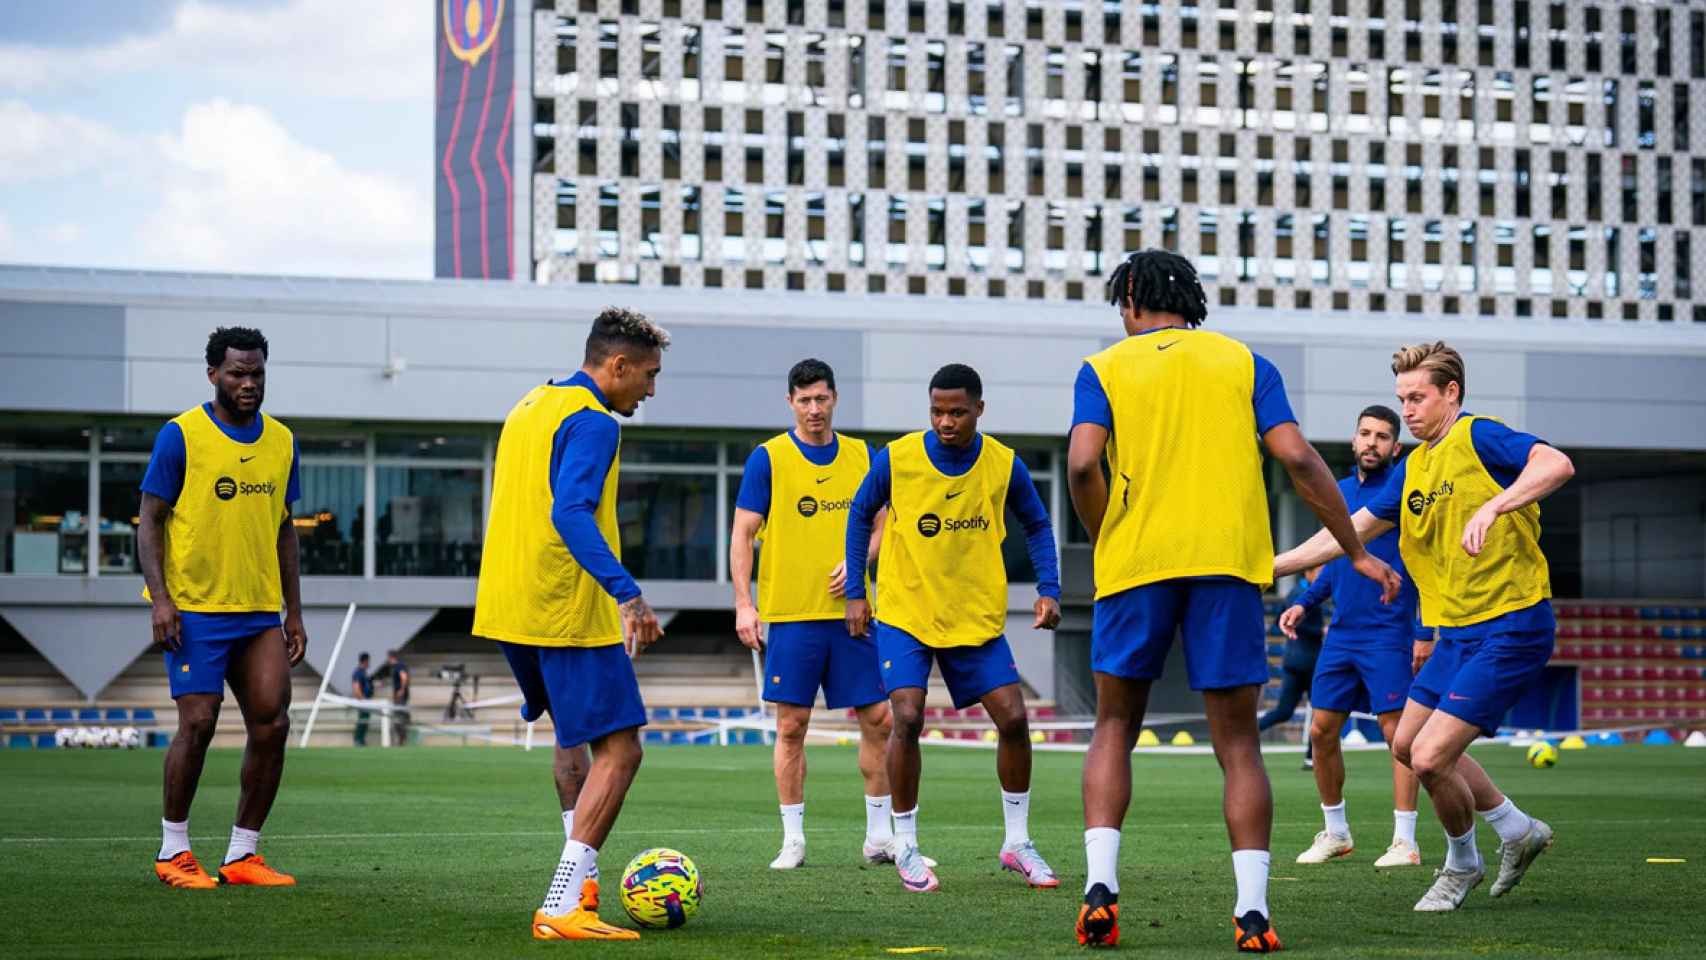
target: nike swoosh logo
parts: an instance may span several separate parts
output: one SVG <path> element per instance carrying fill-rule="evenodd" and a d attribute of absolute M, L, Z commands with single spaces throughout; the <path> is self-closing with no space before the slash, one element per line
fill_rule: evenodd
<path fill-rule="evenodd" d="M 1007 800 L 1006 802 L 1011 805 L 1016 805 L 1014 806 L 1020 805 L 1021 801 L 1015 800 Z"/>
<path fill-rule="evenodd" d="M 1472 699 L 1472 698 L 1452 693 L 1448 693 L 1448 699 L 1454 701 L 1467 701 Z"/>
<path fill-rule="evenodd" d="M 245 464 L 256 458 L 253 456 L 249 457 L 240 457 L 239 462 Z"/>
<path fill-rule="evenodd" d="M 821 484 L 830 480 L 833 477 L 825 477 L 823 478 L 819 478 L 814 481 L 818 484 Z"/>
<path fill-rule="evenodd" d="M 1157 345 L 1157 351 L 1164 351 L 1183 341 L 1176 340 L 1163 344 Z"/>
<path fill-rule="evenodd" d="M 951 500 L 964 493 L 966 491 L 960 490 L 962 491 L 957 491 L 946 494 L 945 499 Z"/>

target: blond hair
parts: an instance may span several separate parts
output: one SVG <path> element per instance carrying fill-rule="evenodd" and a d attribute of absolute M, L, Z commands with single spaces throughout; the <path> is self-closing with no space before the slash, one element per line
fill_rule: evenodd
<path fill-rule="evenodd" d="M 1442 340 L 1429 344 L 1417 344 L 1402 347 L 1393 354 L 1391 369 L 1395 375 L 1417 370 L 1427 371 L 1430 381 L 1443 392 L 1447 383 L 1456 382 L 1459 386 L 1459 403 L 1466 393 L 1465 367 L 1461 354 Z"/>

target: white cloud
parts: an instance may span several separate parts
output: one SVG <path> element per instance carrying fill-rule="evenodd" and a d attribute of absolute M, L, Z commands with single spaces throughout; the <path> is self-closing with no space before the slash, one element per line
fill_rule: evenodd
<path fill-rule="evenodd" d="M 0 129 L 7 132 L 0 140 L 0 185 L 8 185 L 26 181 L 70 177 L 109 163 L 120 151 L 123 138 L 105 125 L 73 114 L 41 112 L 20 100 L 0 100 Z"/>
<path fill-rule="evenodd" d="M 162 30 L 93 47 L 67 48 L 0 43 L 0 90 L 31 93 L 108 83 L 115 76 L 175 65 L 228 77 L 239 74 L 294 90 L 349 98 L 391 100 L 430 97 L 432 86 L 431 20 L 436 6 L 417 0 L 296 0 L 268 8 L 232 8 L 198 0 L 185 0 Z"/>
<path fill-rule="evenodd" d="M 329 153 L 297 141 L 266 109 L 217 99 L 188 108 L 178 132 L 154 140 L 163 170 L 154 188 L 159 205 L 144 218 L 131 241 L 136 260 L 176 268 L 261 272 L 420 277 L 430 274 L 432 197 L 401 179 L 347 168 Z"/>

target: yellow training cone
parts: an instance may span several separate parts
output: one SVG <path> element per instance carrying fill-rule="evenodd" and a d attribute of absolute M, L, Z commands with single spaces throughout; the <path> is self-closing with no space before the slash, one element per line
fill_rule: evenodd
<path fill-rule="evenodd" d="M 1562 740 L 1559 745 L 1559 749 L 1566 750 L 1577 750 L 1586 749 L 1587 745 L 1584 739 L 1578 735 L 1570 735 Z"/>
<path fill-rule="evenodd" d="M 986 742 L 997 742 L 999 738 L 997 732 L 993 730 L 986 730 L 982 735 L 982 739 Z"/>
<path fill-rule="evenodd" d="M 1180 730 L 1170 741 L 1173 746 L 1187 746 L 1194 745 L 1194 739 L 1186 730 Z"/>
<path fill-rule="evenodd" d="M 933 740 L 939 740 L 944 739 L 944 734 L 942 730 L 938 729 L 930 729 L 926 735 L 926 739 Z"/>
<path fill-rule="evenodd" d="M 1044 732 L 1039 730 L 1040 731 L 1031 731 L 1030 738 L 1033 743 L 1038 744 L 1045 742 L 1046 736 Z"/>
<path fill-rule="evenodd" d="M 1161 742 L 1154 732 L 1150 729 L 1144 727 L 1141 731 L 1136 741 L 1136 745 L 1142 747 L 1158 746 Z"/>

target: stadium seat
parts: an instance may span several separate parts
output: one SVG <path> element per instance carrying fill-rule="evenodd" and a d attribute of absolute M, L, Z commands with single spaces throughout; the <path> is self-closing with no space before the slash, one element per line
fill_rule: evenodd
<path fill-rule="evenodd" d="M 1683 615 L 1682 610 L 1676 607 L 1664 607 L 1660 613 L 1660 618 L 1664 620 L 1673 620 L 1682 619 Z"/>
<path fill-rule="evenodd" d="M 687 744 L 691 742 L 687 731 L 681 730 L 668 731 L 668 743 L 674 745 L 680 745 Z"/>
<path fill-rule="evenodd" d="M 0 723 L 16 723 L 19 719 L 19 712 L 13 709 L 0 709 Z"/>
<path fill-rule="evenodd" d="M 1601 688 L 1595 687 L 1589 687 L 1582 690 L 1582 697 L 1585 702 L 1599 702 L 1604 700 L 1604 695 L 1605 691 Z"/>
<path fill-rule="evenodd" d="M 642 744 L 661 744 L 665 742 L 666 738 L 665 732 L 656 730 L 644 730 L 642 736 Z"/>
<path fill-rule="evenodd" d="M 1663 679 L 1663 670 L 1659 667 L 1651 665 L 1641 668 L 1641 679 L 1645 681 L 1657 681 Z"/>
<path fill-rule="evenodd" d="M 1660 632 L 1661 638 L 1674 640 L 1683 638 L 1683 628 L 1676 626 L 1667 625 L 1661 628 Z"/>
<path fill-rule="evenodd" d="M 48 718 L 46 711 L 40 708 L 27 708 L 24 712 L 23 720 L 27 723 L 43 723 L 47 722 Z"/>
<path fill-rule="evenodd" d="M 108 722 L 127 722 L 129 718 L 129 710 L 122 708 L 108 708 L 104 714 L 104 720 Z"/>
<path fill-rule="evenodd" d="M 153 723 L 156 719 L 153 709 L 139 708 L 133 712 L 132 718 L 134 723 Z"/>
<path fill-rule="evenodd" d="M 679 720 L 695 720 L 700 718 L 700 709 L 691 707 L 684 707 L 676 709 L 676 718 Z"/>
<path fill-rule="evenodd" d="M 83 708 L 78 711 L 77 715 L 77 719 L 80 724 L 85 723 L 97 723 L 101 721 L 101 710 L 93 708 Z"/>
<path fill-rule="evenodd" d="M 43 748 L 53 748 L 55 745 L 55 735 L 52 733 L 39 733 L 35 739 L 35 745 L 38 749 Z"/>
<path fill-rule="evenodd" d="M 741 731 L 739 743 L 746 745 L 755 745 L 763 743 L 763 732 L 758 730 L 749 730 Z"/>
<path fill-rule="evenodd" d="M 29 734 L 19 733 L 15 733 L 8 736 L 7 741 L 7 747 L 15 749 L 26 749 L 30 747 L 32 743 L 32 739 Z"/>
<path fill-rule="evenodd" d="M 700 719 L 708 720 L 721 719 L 723 716 L 723 712 L 720 708 L 712 707 L 706 707 L 699 710 Z"/>
<path fill-rule="evenodd" d="M 675 709 L 668 707 L 655 707 L 650 709 L 650 718 L 654 721 L 670 721 L 675 719 Z"/>
<path fill-rule="evenodd" d="M 65 708 L 53 708 L 50 713 L 50 718 L 52 722 L 59 723 L 69 723 L 73 721 L 74 715 L 72 710 Z"/>

